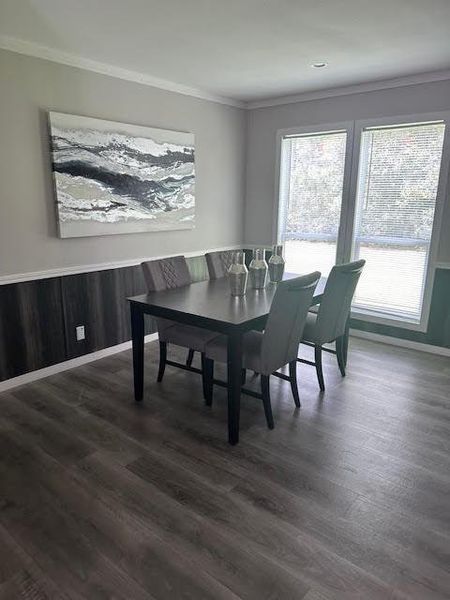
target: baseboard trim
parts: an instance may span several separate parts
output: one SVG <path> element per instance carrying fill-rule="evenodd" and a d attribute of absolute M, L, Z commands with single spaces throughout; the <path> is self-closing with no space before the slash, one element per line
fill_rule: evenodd
<path fill-rule="evenodd" d="M 0 393 L 7 390 L 48 377 L 55 374 L 107 357 L 131 348 L 131 340 L 124 343 L 110 347 L 91 353 L 34 371 L 0 382 Z M 155 333 L 145 336 L 145 343 L 157 340 L 158 334 Z"/>
<path fill-rule="evenodd" d="M 131 348 L 131 341 L 130 341 L 91 353 L 34 371 L 0 382 L 0 393 L 16 387 L 42 379 L 50 376 L 115 354 Z M 441 347 L 369 332 L 354 329 L 350 329 L 350 336 L 376 342 L 438 355 L 450 357 L 450 348 Z M 145 343 L 151 342 L 158 339 L 158 334 L 154 333 L 145 336 Z"/>
<path fill-rule="evenodd" d="M 359 330 L 351 329 L 350 332 L 350 336 L 399 347 L 410 349 L 427 353 L 450 357 L 450 348 L 443 347 L 422 343 L 404 339 Z"/>

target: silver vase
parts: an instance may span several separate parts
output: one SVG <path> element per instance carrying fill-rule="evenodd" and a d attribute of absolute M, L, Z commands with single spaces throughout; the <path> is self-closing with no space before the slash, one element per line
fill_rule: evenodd
<path fill-rule="evenodd" d="M 228 274 L 231 296 L 241 296 L 245 295 L 247 289 L 248 271 L 245 263 L 243 251 L 237 251 L 233 253 L 232 263 L 228 270 Z"/>
<path fill-rule="evenodd" d="M 249 274 L 250 284 L 252 288 L 257 289 L 263 289 L 266 285 L 268 266 L 265 260 L 265 251 L 262 247 L 253 251 L 253 257 L 251 262 L 249 266 Z"/>
<path fill-rule="evenodd" d="M 285 261 L 283 257 L 283 248 L 281 244 L 273 246 L 272 254 L 268 262 L 269 273 L 270 281 L 276 283 L 282 281 L 284 273 L 285 265 Z"/>

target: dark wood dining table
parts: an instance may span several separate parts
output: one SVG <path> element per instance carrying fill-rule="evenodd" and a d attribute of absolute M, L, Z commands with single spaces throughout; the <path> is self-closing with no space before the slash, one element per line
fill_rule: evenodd
<path fill-rule="evenodd" d="M 263 290 L 249 289 L 244 297 L 234 297 L 230 295 L 228 279 L 224 278 L 193 283 L 188 286 L 145 294 L 128 298 L 130 304 L 131 320 L 135 401 L 142 401 L 144 388 L 144 318 L 146 314 L 171 320 L 181 323 L 207 329 L 228 336 L 228 439 L 230 444 L 235 445 L 239 440 L 240 401 L 242 378 L 242 339 L 244 334 L 251 330 L 262 330 L 265 325 L 276 289 L 276 284 L 269 283 Z M 327 278 L 321 278 L 315 291 L 312 304 L 319 304 Z M 285 280 L 297 275 L 285 274 Z"/>

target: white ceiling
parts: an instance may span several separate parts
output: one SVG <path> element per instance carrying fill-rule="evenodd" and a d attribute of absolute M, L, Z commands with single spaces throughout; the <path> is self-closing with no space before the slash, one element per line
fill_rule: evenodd
<path fill-rule="evenodd" d="M 114 66 L 236 100 L 251 101 L 442 70 L 450 68 L 450 0 L 0 0 L 0 36 L 5 36 Z M 312 69 L 310 64 L 317 61 L 326 61 L 330 65 L 324 69 Z"/>

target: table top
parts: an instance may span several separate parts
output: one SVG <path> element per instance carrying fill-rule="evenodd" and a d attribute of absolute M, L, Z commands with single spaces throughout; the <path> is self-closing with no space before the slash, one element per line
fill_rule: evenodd
<path fill-rule="evenodd" d="M 246 295 L 242 297 L 234 297 L 230 294 L 228 278 L 223 278 L 199 282 L 178 288 L 145 294 L 128 298 L 130 302 L 141 306 L 145 312 L 157 316 L 204 326 L 217 326 L 219 330 L 225 326 L 229 328 L 239 328 L 257 325 L 259 321 L 267 318 L 276 289 L 276 284 L 269 283 L 263 290 L 248 289 Z M 316 288 L 313 303 L 317 303 L 324 290 L 327 278 L 321 278 Z M 285 274 L 285 279 L 290 279 L 299 275 Z"/>

